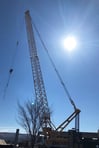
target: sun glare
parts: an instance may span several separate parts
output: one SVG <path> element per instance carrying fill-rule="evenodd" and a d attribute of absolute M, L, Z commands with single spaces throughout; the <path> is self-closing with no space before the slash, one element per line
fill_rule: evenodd
<path fill-rule="evenodd" d="M 64 48 L 68 50 L 69 51 L 71 51 L 75 49 L 77 45 L 77 43 L 76 38 L 72 36 L 68 36 L 68 37 L 64 39 L 63 44 Z"/>

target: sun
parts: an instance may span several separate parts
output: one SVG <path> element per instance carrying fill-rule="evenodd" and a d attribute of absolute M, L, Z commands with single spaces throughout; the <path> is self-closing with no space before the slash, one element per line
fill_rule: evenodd
<path fill-rule="evenodd" d="M 66 37 L 63 41 L 63 44 L 64 48 L 68 50 L 69 51 L 71 51 L 75 49 L 77 45 L 77 41 L 75 37 L 71 36 Z"/>

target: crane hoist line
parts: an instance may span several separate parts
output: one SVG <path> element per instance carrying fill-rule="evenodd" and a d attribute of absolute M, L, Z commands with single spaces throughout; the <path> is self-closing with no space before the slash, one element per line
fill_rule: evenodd
<path fill-rule="evenodd" d="M 33 26 L 41 42 L 43 47 L 45 50 L 52 65 L 57 75 L 64 90 L 68 98 L 74 109 L 75 110 L 76 110 L 76 106 L 67 88 L 64 82 L 63 81 L 63 80 L 59 72 L 54 63 L 54 62 L 51 57 L 45 44 L 44 41 L 43 41 L 41 36 L 34 22 L 32 21 Z"/>

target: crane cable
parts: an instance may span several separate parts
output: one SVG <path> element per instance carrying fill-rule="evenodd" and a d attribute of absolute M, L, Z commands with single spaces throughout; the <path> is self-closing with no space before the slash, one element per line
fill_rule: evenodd
<path fill-rule="evenodd" d="M 8 86 L 9 86 L 10 79 L 14 69 L 13 70 L 13 65 L 14 65 L 16 53 L 19 42 L 17 40 L 15 52 L 13 57 L 11 67 L 9 71 L 9 74 L 7 82 L 4 89 L 3 99 L 5 99 Z"/>
<path fill-rule="evenodd" d="M 45 44 L 36 26 L 33 21 L 32 19 L 32 23 L 37 34 L 42 44 L 42 45 L 44 48 L 46 52 L 53 67 L 59 79 L 62 86 L 63 87 L 66 94 L 69 100 L 73 106 L 74 108 L 74 110 L 76 110 L 76 106 L 70 95 L 69 91 L 68 90 L 61 77 L 52 59 L 48 51 L 48 49 Z"/>

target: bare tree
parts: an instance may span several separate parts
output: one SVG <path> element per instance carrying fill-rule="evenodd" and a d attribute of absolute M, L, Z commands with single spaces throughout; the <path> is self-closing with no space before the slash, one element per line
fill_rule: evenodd
<path fill-rule="evenodd" d="M 31 147 L 33 147 L 36 141 L 37 135 L 39 130 L 42 125 L 42 120 L 40 120 L 39 115 L 40 106 L 36 104 L 32 104 L 29 100 L 22 106 L 19 102 L 18 105 L 18 119 L 19 123 L 25 130 L 29 135 L 30 137 Z"/>

